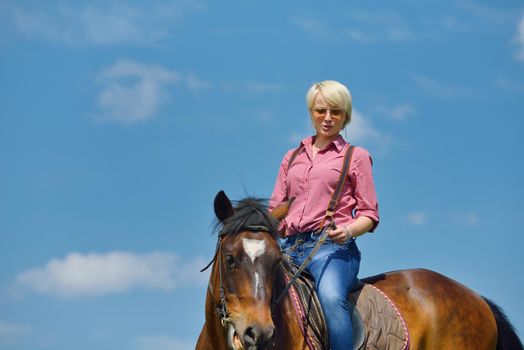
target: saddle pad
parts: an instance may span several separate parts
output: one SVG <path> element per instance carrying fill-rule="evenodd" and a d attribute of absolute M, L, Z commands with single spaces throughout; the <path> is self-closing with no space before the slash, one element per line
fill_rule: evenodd
<path fill-rule="evenodd" d="M 409 350 L 409 336 L 407 327 L 400 313 L 391 300 L 378 288 L 370 284 L 363 283 L 359 281 L 349 295 L 349 309 L 352 318 L 354 345 L 354 350 Z M 324 316 L 315 292 L 312 278 L 305 270 L 288 292 L 297 318 L 301 324 L 301 329 L 307 345 L 310 350 L 329 349 L 329 344 Z M 297 268 L 288 258 L 284 258 L 281 263 L 284 284 L 288 283 Z"/>
<path fill-rule="evenodd" d="M 350 302 L 350 310 L 352 313 L 352 319 L 354 339 L 354 350 L 405 350 L 409 349 L 409 336 L 407 327 L 400 313 L 391 300 L 378 288 L 370 284 L 363 284 L 362 288 L 352 291 L 349 297 Z"/>

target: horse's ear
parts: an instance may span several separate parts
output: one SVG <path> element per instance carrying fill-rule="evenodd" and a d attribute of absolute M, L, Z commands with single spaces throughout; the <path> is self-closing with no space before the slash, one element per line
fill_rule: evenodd
<path fill-rule="evenodd" d="M 279 221 L 281 221 L 288 213 L 289 209 L 291 205 L 295 199 L 295 197 L 292 197 L 284 204 L 278 207 L 277 207 L 271 211 L 271 215 L 277 219 Z"/>
<path fill-rule="evenodd" d="M 215 214 L 220 222 L 222 222 L 234 214 L 234 211 L 232 203 L 224 192 L 225 191 L 221 191 L 217 193 L 217 194 L 214 200 L 214 208 Z"/>

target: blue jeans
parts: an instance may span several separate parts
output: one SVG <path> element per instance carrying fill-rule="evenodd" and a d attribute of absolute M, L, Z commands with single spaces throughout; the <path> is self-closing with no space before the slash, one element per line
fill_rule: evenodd
<path fill-rule="evenodd" d="M 344 244 L 337 244 L 328 238 L 317 252 L 305 269 L 313 276 L 317 293 L 326 319 L 329 334 L 330 346 L 332 350 L 353 349 L 353 338 L 351 320 L 348 308 L 348 295 L 356 281 L 361 259 L 359 250 L 353 239 Z M 320 235 L 309 232 L 288 237 L 282 242 L 281 247 L 285 254 L 289 255 L 294 262 L 299 265 L 305 260 L 319 239 Z"/>

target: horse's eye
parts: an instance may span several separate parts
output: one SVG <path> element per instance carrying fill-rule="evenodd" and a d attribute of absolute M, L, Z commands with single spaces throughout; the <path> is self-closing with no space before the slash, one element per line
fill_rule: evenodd
<path fill-rule="evenodd" d="M 235 267 L 235 260 L 233 256 L 231 255 L 226 255 L 225 258 L 227 266 L 227 267 L 231 269 Z"/>

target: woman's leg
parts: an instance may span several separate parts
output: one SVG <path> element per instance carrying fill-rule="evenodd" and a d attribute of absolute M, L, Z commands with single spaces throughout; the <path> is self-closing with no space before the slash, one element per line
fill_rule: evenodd
<path fill-rule="evenodd" d="M 351 320 L 348 309 L 347 299 L 348 295 L 356 280 L 360 264 L 360 254 L 354 241 L 341 246 L 331 242 L 326 242 L 321 248 L 308 266 L 309 271 L 315 280 L 316 289 L 327 323 L 330 341 L 330 346 L 332 350 L 353 349 L 353 338 Z"/>

